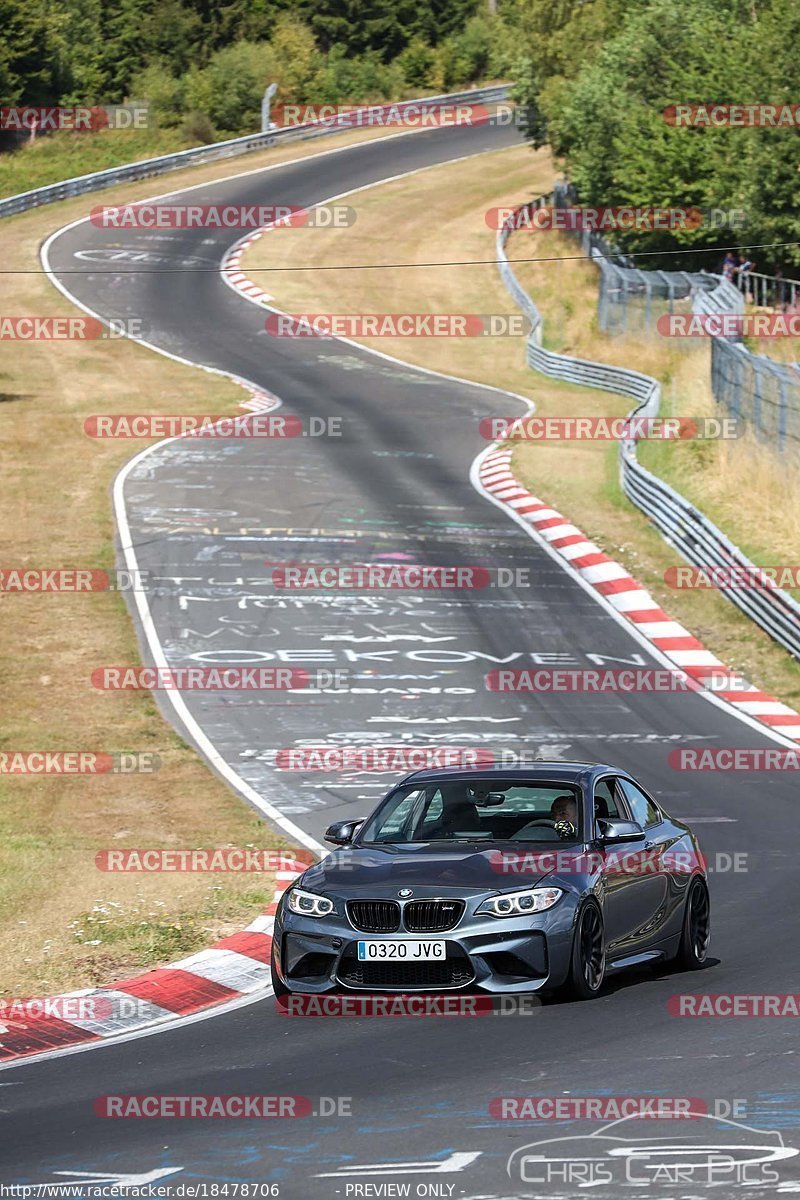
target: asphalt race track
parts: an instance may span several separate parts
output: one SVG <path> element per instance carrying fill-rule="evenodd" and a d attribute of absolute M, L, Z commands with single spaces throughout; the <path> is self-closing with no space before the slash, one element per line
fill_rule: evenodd
<path fill-rule="evenodd" d="M 345 671 L 347 691 L 184 693 L 186 707 L 228 765 L 267 802 L 317 841 L 330 821 L 363 814 L 386 787 L 386 775 L 276 770 L 275 751 L 306 746 L 408 744 L 609 761 L 638 774 L 673 815 L 693 819 L 712 868 L 728 854 L 747 852 L 746 870 L 712 873 L 712 957 L 706 970 L 687 977 L 649 969 L 610 979 L 600 999 L 583 1005 L 546 1003 L 529 1016 L 475 1019 L 312 1019 L 277 1015 L 272 998 L 168 1032 L 1 1072 L 4 1180 L 21 1184 L 139 1177 L 190 1184 L 275 1183 L 287 1198 L 398 1195 L 487 1197 L 583 1194 L 574 1182 L 563 1192 L 506 1174 L 508 1155 L 532 1141 L 597 1132 L 598 1121 L 498 1121 L 488 1113 L 492 1097 L 531 1095 L 694 1097 L 713 1108 L 739 1099 L 738 1120 L 759 1134 L 699 1119 L 689 1132 L 715 1144 L 800 1143 L 796 1026 L 787 1019 L 680 1019 L 669 1014 L 667 999 L 679 992 L 793 993 L 797 960 L 796 785 L 779 774 L 679 774 L 666 761 L 675 746 L 767 746 L 768 737 L 698 695 L 672 694 L 509 696 L 486 691 L 484 674 L 504 661 L 516 666 L 661 665 L 646 647 L 470 483 L 470 465 L 486 444 L 477 433 L 480 417 L 521 412 L 519 400 L 390 362 L 338 341 L 277 340 L 264 333 L 264 312 L 234 293 L 214 270 L 192 273 L 197 260 L 217 265 L 235 238 L 231 231 L 104 231 L 85 222 L 61 232 L 48 249 L 51 269 L 74 298 L 105 317 L 142 316 L 149 322 L 148 342 L 191 361 L 233 373 L 279 395 L 284 415 L 341 420 L 341 437 L 172 441 L 143 457 L 124 480 L 124 501 L 140 568 L 148 572 L 151 615 L 170 666 L 227 663 L 300 666 Z M 204 186 L 191 194 L 192 202 L 309 204 L 399 173 L 509 144 L 513 132 L 486 126 L 415 133 Z M 291 593 L 270 582 L 275 563 L 386 560 L 439 563 L 527 570 L 517 586 L 455 592 Z M 105 1094 L 259 1094 L 309 1095 L 318 1114 L 294 1120 L 113 1120 L 95 1116 L 94 1101 Z M 732 1166 L 716 1195 L 800 1192 L 799 1160 L 789 1158 L 751 1187 Z M 592 1196 L 663 1194 L 650 1180 L 640 1187 L 598 1184 Z M 640 1122 L 635 1136 L 675 1135 L 676 1123 Z M 348 1097 L 351 1113 L 326 1114 L 319 1097 Z"/>

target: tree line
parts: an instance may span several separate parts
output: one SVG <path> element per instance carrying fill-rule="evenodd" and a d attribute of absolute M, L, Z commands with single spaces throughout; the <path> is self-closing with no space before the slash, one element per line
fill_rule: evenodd
<path fill-rule="evenodd" d="M 56 7 L 48 0 L 0 0 L 0 102 L 6 105 L 87 105 L 146 100 L 157 127 L 189 126 L 187 134 L 201 141 L 248 132 L 259 127 L 260 102 L 266 83 L 278 83 L 278 103 L 391 100 L 426 89 L 452 90 L 490 76 L 508 74 L 519 52 L 513 29 L 482 0 L 158 0 L 64 0 Z"/>
<path fill-rule="evenodd" d="M 518 94 L 527 104 L 527 133 L 536 146 L 547 141 L 563 160 L 584 204 L 686 207 L 740 212 L 745 220 L 743 231 L 699 227 L 670 233 L 630 234 L 617 238 L 628 250 L 745 246 L 762 271 L 800 262 L 799 247 L 758 248 L 758 243 L 790 243 L 800 236 L 798 129 L 789 126 L 682 126 L 670 124 L 664 113 L 675 105 L 800 105 L 800 65 L 794 61 L 800 26 L 800 7 L 795 0 L 692 0 L 691 5 L 668 0 L 548 0 L 524 6 L 525 61 L 520 64 Z M 715 256 L 700 253 L 681 258 L 680 266 L 718 268 Z M 640 265 L 665 266 L 656 257 Z M 677 270 L 677 257 L 668 264 Z"/>

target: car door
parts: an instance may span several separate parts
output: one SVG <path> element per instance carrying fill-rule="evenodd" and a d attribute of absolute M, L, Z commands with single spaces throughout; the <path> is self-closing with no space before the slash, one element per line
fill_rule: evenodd
<path fill-rule="evenodd" d="M 657 920 L 664 898 L 664 879 L 650 867 L 648 835 L 646 829 L 641 838 L 631 842 L 600 846 L 603 861 L 602 874 L 606 944 L 609 958 L 617 958 L 647 949 L 652 941 L 650 931 Z M 595 781 L 594 795 L 596 812 L 613 820 L 637 820 L 622 785 L 622 777 L 608 774 Z"/>
<path fill-rule="evenodd" d="M 659 941 L 665 932 L 664 925 L 674 908 L 672 862 L 670 853 L 675 845 L 674 829 L 664 817 L 656 803 L 636 781 L 621 775 L 617 783 L 634 820 L 644 827 L 645 834 L 644 849 L 641 861 L 642 876 L 649 880 L 650 885 L 643 896 L 646 900 L 645 920 L 638 932 L 639 948 L 646 949 Z"/>

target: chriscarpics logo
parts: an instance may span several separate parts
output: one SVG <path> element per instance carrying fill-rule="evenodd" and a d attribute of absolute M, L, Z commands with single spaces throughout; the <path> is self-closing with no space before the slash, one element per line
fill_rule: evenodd
<path fill-rule="evenodd" d="M 633 1116 L 609 1123 L 592 1134 L 542 1139 L 516 1149 L 508 1159 L 507 1172 L 513 1181 L 552 1197 L 574 1197 L 586 1191 L 596 1197 L 619 1196 L 640 1189 L 652 1189 L 652 1194 L 678 1198 L 703 1194 L 726 1196 L 739 1194 L 740 1189 L 778 1189 L 786 1179 L 785 1163 L 800 1153 L 797 1148 L 785 1145 L 781 1133 L 752 1128 L 739 1122 L 699 1114 L 690 1122 L 662 1121 Z"/>

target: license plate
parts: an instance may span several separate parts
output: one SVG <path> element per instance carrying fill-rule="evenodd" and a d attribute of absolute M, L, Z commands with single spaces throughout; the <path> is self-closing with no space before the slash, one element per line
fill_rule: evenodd
<path fill-rule="evenodd" d="M 357 942 L 358 959 L 362 961 L 407 961 L 411 962 L 444 960 L 446 956 L 446 943 L 442 940 L 425 941 L 404 939 L 406 940 L 374 940 Z"/>

